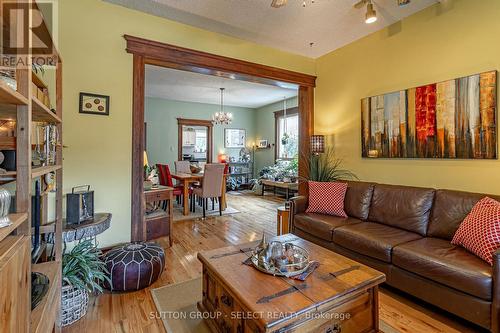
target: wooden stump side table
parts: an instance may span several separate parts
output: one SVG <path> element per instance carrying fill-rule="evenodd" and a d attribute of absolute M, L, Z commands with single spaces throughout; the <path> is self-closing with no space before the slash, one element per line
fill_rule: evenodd
<path fill-rule="evenodd" d="M 277 209 L 277 236 L 284 234 L 288 234 L 290 229 L 289 225 L 290 223 L 290 209 L 283 206 Z"/>

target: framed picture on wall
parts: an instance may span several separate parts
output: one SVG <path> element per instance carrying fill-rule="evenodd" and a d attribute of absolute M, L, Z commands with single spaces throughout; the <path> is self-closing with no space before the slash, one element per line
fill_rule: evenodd
<path fill-rule="evenodd" d="M 102 115 L 109 115 L 110 96 L 102 95 L 81 92 L 79 96 L 79 113 L 87 114 Z"/>
<path fill-rule="evenodd" d="M 246 130 L 244 129 L 225 129 L 225 134 L 224 136 L 225 148 L 242 148 L 246 147 Z"/>

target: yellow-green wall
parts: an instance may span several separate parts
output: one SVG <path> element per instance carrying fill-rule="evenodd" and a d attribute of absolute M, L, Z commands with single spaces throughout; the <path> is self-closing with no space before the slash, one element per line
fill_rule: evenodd
<path fill-rule="evenodd" d="M 388 183 L 438 187 L 500 194 L 500 161 L 464 160 L 383 160 L 361 158 L 360 119 L 360 99 L 366 97 L 496 69 L 500 69 L 500 21 L 498 17 L 500 10 L 500 0 L 452 0 L 444 2 L 447 6 L 436 5 L 405 19 L 401 22 L 371 35 L 317 59 L 317 86 L 315 98 L 315 133 L 332 134 L 337 154 L 344 159 L 346 167 L 355 172 L 360 179 Z"/>
<path fill-rule="evenodd" d="M 245 60 L 306 73 L 314 74 L 315 67 L 314 60 L 241 40 L 206 31 L 96 0 L 59 0 L 59 49 L 63 59 L 64 101 L 64 144 L 68 146 L 64 151 L 64 189 L 66 193 L 74 185 L 89 184 L 95 189 L 96 211 L 108 211 L 113 213 L 111 229 L 99 237 L 100 245 L 106 246 L 130 240 L 131 149 L 132 99 L 132 56 L 125 51 L 126 44 L 122 36 L 127 34 Z M 91 92 L 110 96 L 110 117 L 78 114 L 78 92 Z"/>

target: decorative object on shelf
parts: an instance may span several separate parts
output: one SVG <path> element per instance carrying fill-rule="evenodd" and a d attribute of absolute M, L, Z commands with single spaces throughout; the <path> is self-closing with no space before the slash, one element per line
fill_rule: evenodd
<path fill-rule="evenodd" d="M 303 273 L 308 267 L 310 263 L 308 251 L 303 248 L 292 243 L 282 243 L 278 241 L 275 241 L 268 243 L 263 234 L 263 238 L 257 247 L 253 251 L 250 259 L 254 267 L 261 271 L 272 275 L 290 277 Z"/>
<path fill-rule="evenodd" d="M 81 186 L 73 187 L 72 192 L 67 194 L 67 198 L 66 211 L 67 209 L 66 220 L 67 224 L 78 224 L 82 222 L 94 218 L 94 191 L 90 191 L 90 185 L 83 185 Z"/>
<path fill-rule="evenodd" d="M 265 149 L 269 148 L 268 140 L 259 140 L 257 144 L 257 148 L 260 149 Z"/>
<path fill-rule="evenodd" d="M 251 161 L 251 151 L 246 147 L 244 148 L 242 148 L 239 153 L 239 158 L 240 162 L 246 163 Z"/>
<path fill-rule="evenodd" d="M 8 215 L 10 211 L 11 199 L 11 195 L 9 191 L 8 191 L 4 188 L 0 188 L 0 228 L 8 226 L 12 224 Z"/>
<path fill-rule="evenodd" d="M 110 100 L 110 96 L 81 92 L 79 96 L 79 113 L 88 114 L 100 115 L 104 115 L 108 116 L 109 114 Z"/>
<path fill-rule="evenodd" d="M 2 165 L 5 158 L 5 157 L 2 151 L 0 151 L 0 165 Z M 5 169 L 1 168 L 0 169 L 0 174 L 6 173 L 7 171 Z"/>
<path fill-rule="evenodd" d="M 6 82 L 4 83 L 13 90 L 15 91 L 17 90 L 16 69 L 14 68 L 10 69 L 9 67 L 3 67 L 0 71 L 0 81 Z M 16 61 L 14 57 L 15 56 L 3 55 L 2 56 L 3 58 L 7 63 L 12 62 L 10 63 L 15 63 Z"/>
<path fill-rule="evenodd" d="M 48 172 L 43 178 L 44 182 L 46 186 L 46 191 L 49 192 L 55 192 L 56 190 L 56 182 L 55 184 L 56 177 L 55 172 Z"/>
<path fill-rule="evenodd" d="M 116 247 L 106 253 L 105 258 L 106 265 L 111 277 L 109 284 L 105 284 L 106 288 L 112 291 L 133 291 L 145 288 L 155 282 L 163 271 L 165 264 L 165 254 L 163 248 L 156 243 L 146 242 L 135 242 Z"/>
<path fill-rule="evenodd" d="M 1 168 L 7 171 L 16 171 L 16 151 L 14 150 L 3 150 L 2 153 L 4 156 L 3 162 L 0 165 Z"/>
<path fill-rule="evenodd" d="M 35 309 L 42 300 L 47 293 L 49 289 L 49 285 L 50 281 L 48 277 L 42 273 L 36 272 L 32 272 L 31 275 L 31 310 Z"/>
<path fill-rule="evenodd" d="M 43 127 L 44 135 L 44 151 L 47 165 L 56 165 L 56 154 L 59 137 L 58 130 L 56 125 L 50 125 L 50 124 Z"/>
<path fill-rule="evenodd" d="M 497 71 L 488 72 L 386 94 L 362 99 L 361 118 L 362 157 L 395 158 L 434 158 L 457 159 L 497 159 L 496 117 Z"/>
<path fill-rule="evenodd" d="M 323 135 L 311 135 L 310 144 L 311 153 L 316 155 L 321 154 L 325 152 L 325 136 Z"/>
<path fill-rule="evenodd" d="M 225 148 L 242 148 L 246 147 L 246 130 L 244 129 L 225 129 L 225 141 L 224 139 L 225 144 Z"/>
<path fill-rule="evenodd" d="M 212 122 L 217 125 L 228 125 L 232 123 L 233 117 L 232 113 L 225 112 L 224 107 L 224 94 L 225 88 L 220 88 L 221 96 L 220 111 L 215 113 L 212 118 Z"/>
<path fill-rule="evenodd" d="M 62 293 L 61 316 L 61 325 L 66 326 L 71 324 L 82 318 L 86 314 L 88 306 L 89 292 L 99 293 L 103 291 L 101 285 L 110 281 L 109 277 L 109 273 L 104 262 L 99 258 L 103 255 L 91 239 L 81 241 L 68 253 L 63 253 L 62 264 L 62 278 L 63 282 Z"/>

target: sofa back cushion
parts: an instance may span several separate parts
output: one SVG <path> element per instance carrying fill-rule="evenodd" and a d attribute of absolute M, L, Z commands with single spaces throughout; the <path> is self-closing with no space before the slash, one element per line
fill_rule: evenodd
<path fill-rule="evenodd" d="M 435 190 L 428 188 L 421 188 L 413 187 L 375 184 L 368 220 L 396 227 L 425 236 L 427 231 L 428 223 L 434 197 Z"/>
<path fill-rule="evenodd" d="M 497 200 L 500 200 L 500 196 L 496 196 L 477 193 L 447 190 L 437 190 L 435 196 L 435 201 L 431 213 L 428 231 L 428 236 L 445 239 L 451 241 L 455 233 L 464 219 L 469 214 L 476 203 L 486 196 L 490 197 Z"/>
<path fill-rule="evenodd" d="M 349 181 L 344 203 L 344 209 L 348 216 L 357 218 L 361 220 L 365 220 L 368 218 L 370 206 L 374 188 L 374 183 L 361 182 L 353 181 Z"/>

